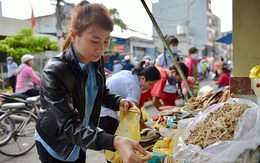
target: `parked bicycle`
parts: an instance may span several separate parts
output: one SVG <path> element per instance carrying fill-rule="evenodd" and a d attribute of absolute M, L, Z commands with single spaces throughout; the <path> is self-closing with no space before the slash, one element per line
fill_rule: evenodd
<path fill-rule="evenodd" d="M 34 97 L 29 97 L 25 100 L 17 98 L 14 100 L 18 100 L 17 102 L 5 103 L 1 105 L 1 109 L 0 124 L 0 153 L 7 156 L 20 156 L 28 152 L 35 146 L 35 142 L 34 135 L 37 119 L 38 106 L 40 97 L 36 96 Z"/>

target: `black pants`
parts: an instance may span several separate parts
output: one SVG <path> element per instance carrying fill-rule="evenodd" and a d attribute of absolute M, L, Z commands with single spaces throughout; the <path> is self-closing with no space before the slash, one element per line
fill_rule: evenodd
<path fill-rule="evenodd" d="M 61 161 L 56 159 L 50 155 L 48 151 L 44 148 L 40 142 L 36 141 L 37 153 L 38 151 L 40 161 L 43 163 L 69 163 L 65 161 Z M 84 151 L 80 150 L 79 157 L 79 159 L 73 162 L 70 163 L 85 163 L 86 159 L 86 153 Z"/>
<path fill-rule="evenodd" d="M 39 89 L 37 88 L 32 88 L 32 89 L 25 91 L 27 92 L 21 93 L 29 97 L 36 96 L 40 95 L 39 94 Z"/>
<path fill-rule="evenodd" d="M 12 76 L 7 79 L 9 79 L 9 83 L 12 88 L 13 92 L 14 93 L 15 93 L 16 81 L 16 76 Z"/>
<path fill-rule="evenodd" d="M 99 127 L 105 131 L 106 133 L 114 135 L 116 131 L 119 124 L 118 120 L 115 119 L 111 117 L 107 116 L 106 117 L 102 117 L 100 118 Z M 107 163 L 110 163 L 112 162 L 109 162 L 107 159 Z"/>
<path fill-rule="evenodd" d="M 118 120 L 115 119 L 111 117 L 107 116 L 106 117 L 102 117 L 100 118 L 99 127 L 105 131 L 106 133 L 114 135 L 119 124 Z"/>

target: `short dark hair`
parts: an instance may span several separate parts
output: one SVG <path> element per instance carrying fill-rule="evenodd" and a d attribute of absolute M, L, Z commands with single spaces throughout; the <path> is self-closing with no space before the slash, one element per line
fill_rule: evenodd
<path fill-rule="evenodd" d="M 230 70 L 226 67 L 222 67 L 221 69 L 223 72 L 230 73 Z"/>
<path fill-rule="evenodd" d="M 173 44 L 178 44 L 179 42 L 177 38 L 173 35 L 166 35 L 165 38 L 166 42 L 168 45 Z"/>
<path fill-rule="evenodd" d="M 145 76 L 145 77 L 147 81 L 151 81 L 160 80 L 161 78 L 161 76 L 159 70 L 153 65 L 144 66 L 146 61 L 142 61 L 136 69 L 135 67 L 132 71 L 132 74 L 135 74 L 139 76 Z"/>
<path fill-rule="evenodd" d="M 199 51 L 198 50 L 198 49 L 194 47 L 193 47 L 189 49 L 189 54 L 194 54 Z"/>
<path fill-rule="evenodd" d="M 178 63 L 184 74 L 187 79 L 188 76 L 189 70 L 187 66 L 182 62 L 178 62 Z M 170 69 L 168 70 L 175 70 L 176 71 L 176 75 L 179 75 L 179 73 L 175 65 L 174 64 L 168 68 Z"/>

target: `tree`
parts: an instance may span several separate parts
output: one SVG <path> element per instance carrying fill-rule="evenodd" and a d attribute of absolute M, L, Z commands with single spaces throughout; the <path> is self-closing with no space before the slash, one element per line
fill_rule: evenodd
<path fill-rule="evenodd" d="M 56 5 L 56 22 L 57 20 L 56 26 L 57 34 L 58 38 L 62 36 L 61 31 L 62 27 L 61 29 L 62 23 L 64 26 L 64 23 L 68 22 L 71 18 L 70 14 L 67 13 L 69 12 L 68 8 L 64 7 L 67 6 L 65 5 L 73 7 L 75 6 L 70 3 L 68 3 L 63 0 L 52 0 L 50 1 L 54 1 L 58 2 L 54 5 Z M 127 26 L 119 16 L 119 14 L 116 8 L 111 8 L 113 9 L 109 9 L 110 14 L 115 24 L 116 25 L 120 27 L 122 32 L 127 29 Z M 110 43 L 109 50 L 113 50 L 114 49 L 114 45 L 112 39 L 113 41 L 113 37 L 110 38 Z"/>
<path fill-rule="evenodd" d="M 119 14 L 116 8 L 112 8 L 114 9 L 109 9 L 109 11 L 111 15 L 112 19 L 113 18 L 115 25 L 119 26 L 120 27 L 122 32 L 127 29 L 127 25 L 124 23 L 122 19 L 120 19 Z M 109 50 L 113 50 L 114 49 L 114 45 L 112 39 L 114 38 L 112 37 L 111 36 L 110 41 Z"/>
<path fill-rule="evenodd" d="M 6 37 L 4 40 L 0 40 L 0 51 L 2 52 L 6 52 L 8 56 L 9 56 L 13 57 L 14 61 L 19 62 L 22 55 L 27 54 L 38 54 L 45 51 L 46 50 L 51 50 L 56 51 L 57 49 L 57 42 L 55 41 L 51 41 L 49 37 L 45 36 L 38 36 L 38 37 L 33 35 L 33 31 L 32 27 L 27 29 L 23 29 L 19 32 L 10 36 Z"/>

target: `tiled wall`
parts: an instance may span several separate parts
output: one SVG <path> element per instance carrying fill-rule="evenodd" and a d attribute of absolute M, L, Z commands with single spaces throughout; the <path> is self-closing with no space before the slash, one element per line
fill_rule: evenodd
<path fill-rule="evenodd" d="M 252 88 L 251 87 L 251 81 L 249 77 L 231 77 L 230 80 L 230 89 L 231 93 L 246 95 L 254 95 L 254 92 Z"/>
<path fill-rule="evenodd" d="M 242 98 L 251 100 L 257 104 L 259 107 L 260 105 L 260 99 L 255 96 L 254 91 L 251 87 L 251 79 L 248 77 L 231 77 L 230 80 L 230 91 L 231 93 L 235 93 L 239 98 Z"/>

